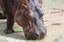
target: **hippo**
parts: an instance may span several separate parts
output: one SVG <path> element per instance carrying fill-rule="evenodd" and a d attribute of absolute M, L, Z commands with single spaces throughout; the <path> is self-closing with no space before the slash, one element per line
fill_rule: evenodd
<path fill-rule="evenodd" d="M 47 32 L 45 27 L 44 26 L 43 17 L 42 6 L 42 2 L 43 4 L 42 0 L 0 0 L 0 7 L 2 8 L 3 12 L 6 16 L 7 20 L 7 23 L 6 27 L 4 31 L 5 34 L 9 34 L 14 33 L 14 31 L 13 26 L 15 21 L 19 26 L 23 27 L 23 30 L 26 38 L 29 39 L 34 40 L 38 39 L 42 39 L 46 36 L 46 32 Z"/>

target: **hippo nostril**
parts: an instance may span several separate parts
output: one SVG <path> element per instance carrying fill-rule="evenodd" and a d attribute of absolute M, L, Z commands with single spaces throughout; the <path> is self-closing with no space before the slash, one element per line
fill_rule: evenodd
<path fill-rule="evenodd" d="M 46 35 L 46 33 L 40 33 L 40 38 L 44 38 Z"/>

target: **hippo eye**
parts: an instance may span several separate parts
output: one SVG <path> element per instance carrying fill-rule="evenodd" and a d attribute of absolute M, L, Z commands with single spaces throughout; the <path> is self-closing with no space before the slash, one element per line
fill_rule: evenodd
<path fill-rule="evenodd" d="M 22 4 L 22 7 L 27 8 L 28 6 L 26 4 Z"/>

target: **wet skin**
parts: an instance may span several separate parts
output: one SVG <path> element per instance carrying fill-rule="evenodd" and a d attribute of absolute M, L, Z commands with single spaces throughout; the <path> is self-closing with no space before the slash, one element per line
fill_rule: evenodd
<path fill-rule="evenodd" d="M 42 0 L 0 0 L 0 5 L 3 10 L 3 11 L 6 15 L 7 19 L 7 26 L 5 30 L 4 29 L 4 33 L 9 34 L 14 32 L 13 27 L 14 23 L 14 19 L 15 20 L 17 24 L 23 27 L 24 33 L 28 40 L 29 39 L 40 39 L 44 38 L 46 34 L 46 30 L 44 26 L 43 20 L 42 16 L 43 18 L 43 14 L 41 10 L 42 6 L 41 8 Z"/>

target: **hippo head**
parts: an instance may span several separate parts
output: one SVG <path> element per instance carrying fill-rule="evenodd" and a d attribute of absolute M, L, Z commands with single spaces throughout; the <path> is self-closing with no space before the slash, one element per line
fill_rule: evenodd
<path fill-rule="evenodd" d="M 46 34 L 46 30 L 44 26 L 42 15 L 43 17 L 43 15 L 41 11 L 41 5 L 38 0 L 25 0 L 21 1 L 18 7 L 15 15 L 15 19 L 18 25 L 22 26 L 24 31 L 24 33 L 28 40 L 29 39 L 39 39 L 44 38 Z"/>

